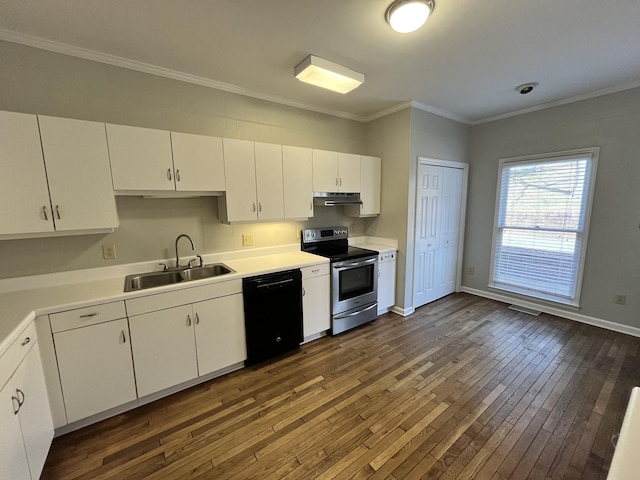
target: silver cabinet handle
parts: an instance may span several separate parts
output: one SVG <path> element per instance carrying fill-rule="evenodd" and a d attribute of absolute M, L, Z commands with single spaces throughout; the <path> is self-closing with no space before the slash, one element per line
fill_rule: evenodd
<path fill-rule="evenodd" d="M 306 295 L 306 291 L 304 287 L 302 287 L 302 296 L 305 296 Z"/>
<path fill-rule="evenodd" d="M 60 211 L 59 206 L 60 205 L 56 205 L 55 208 L 56 215 L 59 221 L 61 218 Z"/>
<path fill-rule="evenodd" d="M 179 169 L 177 169 L 176 172 L 176 181 L 178 181 L 178 183 L 181 179 Z"/>
<path fill-rule="evenodd" d="M 260 212 L 262 211 L 262 206 L 260 201 L 258 204 L 259 209 L 258 207 L 258 211 Z"/>
<path fill-rule="evenodd" d="M 16 394 L 18 395 L 17 399 L 20 407 L 24 404 L 25 400 L 25 395 L 23 391 L 18 388 L 16 388 Z M 20 400 L 20 397 L 22 397 L 22 400 Z"/>
<path fill-rule="evenodd" d="M 172 179 L 172 173 L 170 167 L 167 171 L 167 177 L 170 182 Z"/>
<path fill-rule="evenodd" d="M 342 186 L 342 180 L 340 177 L 339 181 L 339 185 Z"/>
<path fill-rule="evenodd" d="M 188 326 L 192 326 L 192 322 L 191 317 L 189 314 L 187 317 L 187 324 Z"/>
<path fill-rule="evenodd" d="M 84 314 L 79 316 L 80 319 L 86 319 L 94 317 L 99 315 L 101 313 L 97 312 L 92 312 L 94 313 Z"/>
<path fill-rule="evenodd" d="M 377 275 L 379 278 L 381 273 L 379 270 Z"/>
<path fill-rule="evenodd" d="M 123 329 L 121 332 L 122 340 L 122 342 L 123 344 L 127 342 L 126 337 L 126 335 Z"/>
<path fill-rule="evenodd" d="M 21 346 L 25 346 L 30 343 L 31 340 L 30 337 L 26 337 L 22 343 L 21 342 Z"/>
<path fill-rule="evenodd" d="M 313 205 L 311 200 L 309 203 L 310 209 L 311 211 L 313 209 Z"/>
<path fill-rule="evenodd" d="M 339 184 L 339 179 L 337 176 L 336 179 L 335 185 L 338 186 Z"/>
<path fill-rule="evenodd" d="M 314 269 L 310 272 L 315 273 L 317 273 L 321 270 L 319 269 Z"/>
<path fill-rule="evenodd" d="M 195 315 L 195 321 L 196 325 L 199 325 L 200 321 L 199 319 L 199 315 L 197 312 Z"/>
<path fill-rule="evenodd" d="M 17 415 L 20 409 L 21 405 L 21 404 L 18 398 L 12 395 L 11 398 L 14 408 L 14 415 Z M 17 402 L 17 407 L 16 405 Z"/>
<path fill-rule="evenodd" d="M 44 206 L 42 208 L 42 213 L 45 221 L 48 221 L 47 208 L 48 207 Z"/>
<path fill-rule="evenodd" d="M 253 205 L 252 209 L 253 207 L 253 212 L 256 212 L 256 204 L 254 201 L 252 205 Z"/>

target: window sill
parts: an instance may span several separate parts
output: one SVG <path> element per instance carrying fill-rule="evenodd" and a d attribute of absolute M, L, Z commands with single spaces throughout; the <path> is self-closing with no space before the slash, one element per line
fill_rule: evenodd
<path fill-rule="evenodd" d="M 580 306 L 577 299 L 575 301 L 565 300 L 549 295 L 542 294 L 542 293 L 535 295 L 532 292 L 514 287 L 510 287 L 493 284 L 489 284 L 488 287 L 495 290 L 512 293 L 525 297 L 527 301 L 541 301 L 547 304 L 555 306 L 561 306 L 570 308 L 573 310 L 579 310 Z"/>

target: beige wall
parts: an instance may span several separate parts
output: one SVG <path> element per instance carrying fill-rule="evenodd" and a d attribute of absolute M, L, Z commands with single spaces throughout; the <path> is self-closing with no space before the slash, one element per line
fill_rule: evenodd
<path fill-rule="evenodd" d="M 463 285 L 476 289 L 491 292 L 488 288 L 497 179 L 498 160 L 502 158 L 596 146 L 600 146 L 600 151 L 580 307 L 576 313 L 640 328 L 640 88 L 634 89 L 472 127 L 470 145 L 470 168 L 464 266 L 474 268 L 474 275 L 464 275 Z M 627 294 L 626 306 L 614 305 L 614 293 Z"/>
<path fill-rule="evenodd" d="M 216 136 L 364 154 L 370 152 L 366 143 L 366 125 L 360 123 L 116 67 L 0 41 L 0 110 L 34 113 Z M 113 234 L 0 241 L 0 278 L 102 266 L 172 257 L 174 240 L 179 233 L 189 233 L 201 254 L 241 248 L 241 234 L 254 233 L 256 248 L 298 242 L 296 234 L 299 229 L 309 226 L 343 225 L 352 227 L 355 234 L 363 234 L 367 221 L 347 218 L 341 208 L 317 207 L 315 217 L 308 222 L 225 224 L 219 223 L 216 198 L 166 199 L 145 199 L 138 197 L 119 197 L 117 202 L 121 225 Z M 117 259 L 111 262 L 102 260 L 102 243 L 116 245 Z"/>

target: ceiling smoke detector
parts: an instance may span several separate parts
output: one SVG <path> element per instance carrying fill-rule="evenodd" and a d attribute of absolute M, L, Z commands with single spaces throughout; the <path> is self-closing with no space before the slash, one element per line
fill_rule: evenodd
<path fill-rule="evenodd" d="M 514 89 L 519 93 L 525 95 L 531 93 L 539 84 L 536 82 L 529 82 L 531 83 L 526 83 L 518 86 Z"/>

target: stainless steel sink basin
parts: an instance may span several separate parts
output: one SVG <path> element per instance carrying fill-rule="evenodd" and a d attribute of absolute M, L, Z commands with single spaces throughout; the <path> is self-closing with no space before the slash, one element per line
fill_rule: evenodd
<path fill-rule="evenodd" d="M 127 292 L 140 290 L 190 281 L 210 278 L 234 272 L 235 271 L 221 263 L 217 263 L 198 267 L 170 270 L 158 272 L 152 272 L 129 275 L 125 278 L 125 282 L 124 291 Z"/>

